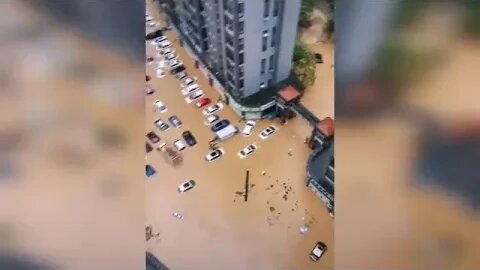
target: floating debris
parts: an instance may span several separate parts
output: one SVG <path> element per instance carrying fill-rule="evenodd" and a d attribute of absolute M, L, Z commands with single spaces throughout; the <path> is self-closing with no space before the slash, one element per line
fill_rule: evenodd
<path fill-rule="evenodd" d="M 305 225 L 301 226 L 299 230 L 301 234 L 305 234 L 309 232 L 310 228 L 306 223 Z"/>
<path fill-rule="evenodd" d="M 271 183 L 270 188 L 273 188 L 275 186 L 272 184 Z"/>
<path fill-rule="evenodd" d="M 276 210 L 275 207 L 271 206 L 269 207 L 271 208 L 269 208 L 271 212 L 274 212 Z"/>
<path fill-rule="evenodd" d="M 285 200 L 288 200 L 288 198 L 286 194 L 281 197 Z"/>
<path fill-rule="evenodd" d="M 296 210 L 294 209 L 293 207 L 291 210 L 292 212 Z"/>
<path fill-rule="evenodd" d="M 175 212 L 171 215 L 174 215 L 172 216 L 182 220 L 184 219 L 184 216 L 177 212 Z"/>
<path fill-rule="evenodd" d="M 266 171 L 262 171 L 261 174 L 264 175 L 266 174 Z"/>
<path fill-rule="evenodd" d="M 269 200 L 267 200 L 267 204 L 269 204 Z"/>

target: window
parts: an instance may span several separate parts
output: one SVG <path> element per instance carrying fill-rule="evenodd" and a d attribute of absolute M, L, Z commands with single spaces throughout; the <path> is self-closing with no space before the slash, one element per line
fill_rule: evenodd
<path fill-rule="evenodd" d="M 270 0 L 264 0 L 264 18 L 268 18 L 269 16 L 269 10 L 270 4 Z"/>
<path fill-rule="evenodd" d="M 273 70 L 274 55 L 271 55 L 269 58 L 269 70 Z"/>
<path fill-rule="evenodd" d="M 261 74 L 264 74 L 265 72 L 266 60 L 265 58 L 261 60 Z"/>
<path fill-rule="evenodd" d="M 274 5 L 273 16 L 278 16 L 279 10 L 280 0 L 274 0 Z"/>
<path fill-rule="evenodd" d="M 244 3 L 238 3 L 238 13 L 239 17 L 243 17 L 244 15 Z"/>
<path fill-rule="evenodd" d="M 268 36 L 263 36 L 262 39 L 262 51 L 266 51 L 267 48 Z"/>
<path fill-rule="evenodd" d="M 239 34 L 243 34 L 244 32 L 244 23 L 245 22 L 241 21 L 238 23 L 239 33 Z"/>
<path fill-rule="evenodd" d="M 240 53 L 239 56 L 239 64 L 243 64 L 244 62 L 244 53 Z"/>
<path fill-rule="evenodd" d="M 239 47 L 239 51 L 245 50 L 244 49 L 244 38 L 240 38 L 238 41 Z"/>
<path fill-rule="evenodd" d="M 271 47 L 275 47 L 276 32 L 276 28 L 275 25 L 272 29 L 271 45 Z"/>
<path fill-rule="evenodd" d="M 271 86 L 272 82 L 272 79 L 269 79 L 267 85 L 267 87 Z"/>
<path fill-rule="evenodd" d="M 244 80 L 242 79 L 240 80 L 239 81 L 239 88 L 243 88 L 244 86 Z"/>

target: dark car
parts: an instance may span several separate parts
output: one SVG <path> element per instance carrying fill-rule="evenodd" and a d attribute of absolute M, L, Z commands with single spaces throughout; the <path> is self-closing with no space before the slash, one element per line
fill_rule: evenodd
<path fill-rule="evenodd" d="M 153 176 L 156 172 L 156 171 L 152 166 L 147 164 L 145 167 L 146 171 L 146 176 L 149 177 Z"/>
<path fill-rule="evenodd" d="M 182 126 L 183 124 L 181 120 L 176 116 L 175 115 L 170 117 L 169 116 L 168 120 L 174 127 L 178 128 Z"/>
<path fill-rule="evenodd" d="M 146 134 L 146 137 L 154 144 L 158 143 L 160 141 L 160 137 L 157 135 L 152 131 Z"/>
<path fill-rule="evenodd" d="M 216 132 L 226 127 L 230 124 L 229 120 L 225 119 L 220 121 L 219 121 L 211 127 L 211 130 L 214 132 Z"/>
<path fill-rule="evenodd" d="M 315 53 L 314 55 L 316 63 L 323 63 L 323 58 L 322 54 L 318 53 Z"/>
<path fill-rule="evenodd" d="M 152 151 L 153 149 L 153 147 L 149 144 L 146 142 L 145 145 L 146 153 L 148 153 Z"/>
<path fill-rule="evenodd" d="M 186 131 L 182 133 L 182 136 L 185 141 L 189 146 L 193 146 L 197 143 L 195 138 L 191 132 L 190 131 Z"/>
<path fill-rule="evenodd" d="M 161 30 L 157 30 L 147 34 L 146 36 L 146 40 L 150 40 L 154 39 L 163 35 L 163 31 Z"/>
<path fill-rule="evenodd" d="M 180 65 L 170 70 L 170 72 L 173 76 L 174 75 L 187 69 L 185 67 L 184 65 Z"/>

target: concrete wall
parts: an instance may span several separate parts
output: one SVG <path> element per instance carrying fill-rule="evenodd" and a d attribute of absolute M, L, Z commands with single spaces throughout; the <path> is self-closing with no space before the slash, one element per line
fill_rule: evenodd
<path fill-rule="evenodd" d="M 292 64 L 293 50 L 295 43 L 297 32 L 297 25 L 299 17 L 300 8 L 301 4 L 301 0 L 284 0 L 284 6 L 282 10 L 282 19 L 280 27 L 281 31 L 279 46 L 276 75 L 276 80 L 279 81 L 286 79 L 289 76 Z"/>
<path fill-rule="evenodd" d="M 282 4 L 278 16 L 273 17 L 274 0 L 269 0 L 269 14 L 268 18 L 264 18 L 264 14 L 265 0 L 245 0 L 245 88 L 244 94 L 247 96 L 260 91 L 260 83 L 264 82 L 267 85 L 269 79 L 272 79 L 272 84 L 285 79 L 289 76 L 291 67 L 291 62 L 293 54 L 293 49 L 296 37 L 298 20 L 300 7 L 300 0 L 288 0 L 280 1 Z M 267 49 L 264 53 L 262 50 L 262 35 L 266 29 L 268 35 L 267 44 Z M 274 72 L 269 72 L 269 57 L 274 54 Z M 266 59 L 265 73 L 261 75 L 261 60 Z M 275 47 L 271 47 L 271 39 L 276 38 L 276 43 Z M 276 29 L 276 37 L 272 37 L 272 30 L 275 25 Z"/>

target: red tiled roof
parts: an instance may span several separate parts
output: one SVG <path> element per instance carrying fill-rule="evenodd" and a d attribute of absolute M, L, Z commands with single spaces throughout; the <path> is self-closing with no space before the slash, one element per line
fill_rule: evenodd
<path fill-rule="evenodd" d="M 281 98 L 287 102 L 288 102 L 297 98 L 301 95 L 299 91 L 292 86 L 287 86 L 278 92 L 278 94 Z"/>
<path fill-rule="evenodd" d="M 328 117 L 319 122 L 316 126 L 317 129 L 327 137 L 333 136 L 334 132 L 334 121 L 332 118 Z"/>

